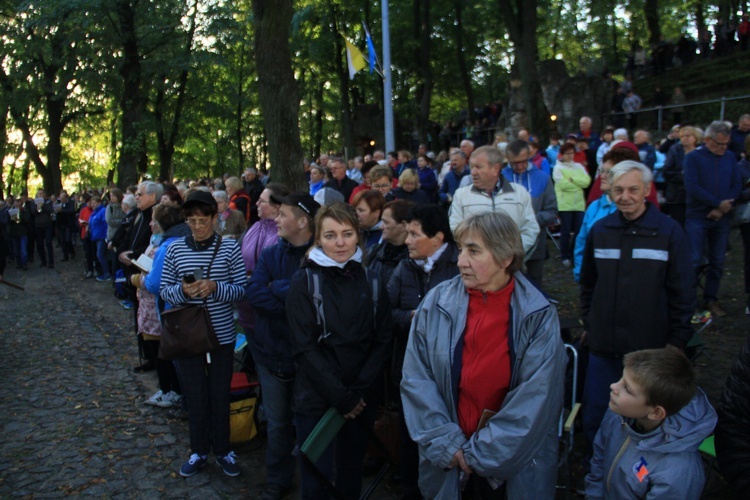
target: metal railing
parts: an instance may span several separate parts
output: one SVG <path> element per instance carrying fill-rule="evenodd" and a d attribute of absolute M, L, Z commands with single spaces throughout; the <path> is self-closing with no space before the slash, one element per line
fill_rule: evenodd
<path fill-rule="evenodd" d="M 720 98 L 686 102 L 681 104 L 677 104 L 658 106 L 647 108 L 641 108 L 631 113 L 636 114 L 655 111 L 658 112 L 658 132 L 662 132 L 663 112 L 665 110 L 682 107 L 684 108 L 701 105 L 709 104 L 720 103 L 720 107 L 719 120 L 724 121 L 725 119 L 726 103 L 730 101 L 746 99 L 750 99 L 750 94 L 728 97 L 724 96 Z M 609 116 L 618 116 L 631 114 L 627 112 L 619 112 L 615 113 L 610 113 Z"/>

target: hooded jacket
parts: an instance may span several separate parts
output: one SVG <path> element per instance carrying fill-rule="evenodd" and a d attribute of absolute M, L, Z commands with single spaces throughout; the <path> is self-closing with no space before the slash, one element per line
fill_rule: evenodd
<path fill-rule="evenodd" d="M 510 303 L 511 317 L 508 339 L 512 366 L 510 389 L 499 412 L 489 419 L 487 425 L 467 439 L 458 424 L 457 406 L 464 333 L 470 297 L 459 275 L 439 285 L 426 296 L 416 311 L 409 338 L 404 365 L 401 392 L 405 420 L 411 437 L 418 445 L 420 457 L 419 484 L 423 497 L 433 499 L 456 499 L 461 497 L 459 467 L 447 469 L 456 452 L 462 448 L 466 462 L 479 476 L 506 482 L 508 499 L 554 498 L 557 473 L 558 436 L 557 425 L 561 411 L 566 358 L 560 335 L 557 312 L 545 297 L 520 273 L 515 273 L 515 289 Z"/>
<path fill-rule="evenodd" d="M 542 260 L 547 257 L 547 232 L 543 229 L 557 222 L 557 201 L 554 187 L 549 174 L 529 163 L 526 172 L 519 174 L 514 173 L 512 167 L 505 167 L 502 171 L 503 176 L 513 183 L 525 187 L 531 196 L 533 209 L 540 229 L 538 234 L 536 246 L 533 252 L 526 260 L 531 261 Z"/>
<path fill-rule="evenodd" d="M 698 390 L 692 400 L 679 412 L 666 418 L 660 426 L 648 433 L 641 434 L 632 429 L 630 421 L 607 409 L 594 443 L 594 453 L 591 463 L 591 471 L 586 477 L 586 499 L 652 498 L 665 499 L 699 499 L 705 482 L 704 470 L 698 449 L 703 440 L 712 433 L 718 417 L 702 390 Z"/>

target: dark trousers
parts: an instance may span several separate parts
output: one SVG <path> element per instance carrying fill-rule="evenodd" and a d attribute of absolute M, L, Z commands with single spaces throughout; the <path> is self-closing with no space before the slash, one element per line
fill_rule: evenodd
<path fill-rule="evenodd" d="M 506 484 L 504 483 L 496 489 L 492 489 L 487 479 L 476 475 L 477 474 L 471 474 L 462 492 L 461 497 L 462 500 L 504 500 L 506 497 Z"/>
<path fill-rule="evenodd" d="M 43 227 L 35 227 L 34 230 L 36 245 L 40 260 L 42 264 L 54 265 L 53 240 L 53 227 L 51 224 Z"/>
<path fill-rule="evenodd" d="M 666 213 L 683 227 L 684 230 L 685 225 L 685 221 L 686 203 L 673 203 L 666 205 Z"/>
<path fill-rule="evenodd" d="M 560 239 L 560 245 L 561 257 L 563 260 L 572 259 L 573 252 L 573 248 L 575 244 L 575 240 L 580 229 L 583 220 L 584 212 L 578 211 L 560 211 L 558 214 L 561 222 Z M 571 233 L 573 234 L 571 238 Z"/>
<path fill-rule="evenodd" d="M 230 391 L 233 366 L 234 344 L 229 344 L 221 346 L 210 354 L 211 362 L 207 362 L 206 354 L 179 360 L 176 362 L 181 384 L 187 403 L 191 452 L 206 456 L 212 449 L 216 456 L 225 456 L 230 450 L 229 436 L 230 432 L 229 419 Z"/>
<path fill-rule="evenodd" d="M 336 474 L 335 486 L 346 498 L 359 498 L 361 489 L 363 462 L 368 442 L 368 436 L 363 424 L 372 428 L 376 414 L 376 405 L 369 404 L 356 420 L 347 420 L 340 430 L 336 438 L 320 457 L 316 466 L 329 480 L 333 480 L 335 468 Z M 325 499 L 329 498 L 323 486 L 306 463 L 301 461 L 301 490 L 303 499 Z M 297 442 L 301 445 L 307 438 L 323 415 L 314 416 L 295 414 L 295 421 L 297 436 Z"/>
<path fill-rule="evenodd" d="M 410 437 L 403 412 L 403 409 L 399 413 L 399 439 L 400 470 L 402 478 L 402 492 L 403 498 L 419 498 L 419 488 L 418 484 L 419 476 L 419 453 L 417 444 Z"/>
<path fill-rule="evenodd" d="M 156 360 L 156 369 L 160 390 L 165 394 L 172 391 L 178 394 L 182 394 L 182 391 L 176 369 L 175 362 L 168 360 L 164 360 L 157 357 Z"/>
<path fill-rule="evenodd" d="M 693 268 L 697 272 L 703 264 L 705 256 L 708 262 L 708 266 L 706 270 L 703 294 L 704 303 L 717 300 L 720 281 L 722 276 L 729 233 L 729 219 L 726 215 L 717 221 L 706 219 L 686 218 L 685 227 L 689 243 Z"/>
<path fill-rule="evenodd" d="M 593 453 L 593 443 L 609 404 L 610 385 L 621 379 L 623 369 L 622 358 L 608 358 L 589 353 L 589 357 L 584 386 L 582 405 L 582 421 L 584 434 L 586 438 L 586 446 L 585 465 L 586 471 L 590 470 L 589 462 Z"/>
<path fill-rule="evenodd" d="M 68 224 L 62 223 L 64 224 L 59 224 L 58 231 L 59 231 L 60 245 L 62 249 L 64 259 L 68 259 L 74 257 L 75 253 L 73 242 L 73 233 L 74 229 Z"/>
<path fill-rule="evenodd" d="M 94 242 L 88 237 L 82 239 L 82 243 L 85 259 L 85 267 L 86 271 L 94 272 L 95 268 L 95 263 L 96 247 Z"/>

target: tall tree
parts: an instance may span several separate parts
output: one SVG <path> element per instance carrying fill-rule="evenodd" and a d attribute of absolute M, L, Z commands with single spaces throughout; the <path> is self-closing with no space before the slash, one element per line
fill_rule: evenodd
<path fill-rule="evenodd" d="M 298 114 L 299 110 L 299 101 L 297 85 L 292 70 L 289 46 L 290 26 L 293 13 L 292 0 L 252 0 L 255 31 L 255 53 L 259 84 L 259 93 L 265 131 L 268 141 L 268 149 L 272 171 L 272 178 L 287 185 L 294 190 L 305 190 L 305 177 L 301 175 L 303 159 L 299 134 Z"/>
<path fill-rule="evenodd" d="M 644 12 L 646 19 L 649 32 L 649 41 L 652 47 L 656 46 L 659 42 L 661 38 L 661 31 L 659 19 L 659 9 L 658 0 L 646 0 L 644 4 Z"/>
<path fill-rule="evenodd" d="M 8 102 L 15 127 L 21 132 L 28 157 L 43 180 L 43 186 L 48 193 L 59 192 L 62 187 L 60 164 L 63 155 L 62 138 L 65 128 L 73 122 L 88 115 L 102 113 L 100 82 L 97 52 L 96 29 L 86 17 L 84 6 L 74 2 L 58 2 L 51 0 L 37 4 L 22 4 L 3 25 L 5 64 L 0 70 L 0 86 Z M 37 129 L 43 129 L 45 134 L 36 134 Z"/>
<path fill-rule="evenodd" d="M 528 1 L 516 0 L 499 0 L 500 13 L 509 35 L 515 47 L 514 52 L 522 85 L 521 89 L 528 120 L 528 125 L 539 137 L 540 143 L 545 144 L 549 137 L 549 115 L 544 102 L 537 68 L 538 58 L 536 31 L 537 27 L 537 0 Z"/>

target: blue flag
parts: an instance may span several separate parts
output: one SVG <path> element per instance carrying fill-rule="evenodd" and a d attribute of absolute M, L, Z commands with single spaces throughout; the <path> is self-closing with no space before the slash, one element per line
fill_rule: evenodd
<path fill-rule="evenodd" d="M 368 49 L 369 67 L 369 73 L 372 74 L 375 68 L 376 55 L 374 45 L 371 37 L 369 31 L 365 30 L 366 34 L 366 40 Z"/>

